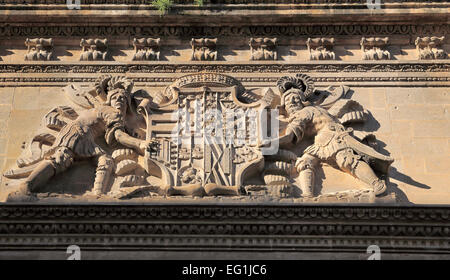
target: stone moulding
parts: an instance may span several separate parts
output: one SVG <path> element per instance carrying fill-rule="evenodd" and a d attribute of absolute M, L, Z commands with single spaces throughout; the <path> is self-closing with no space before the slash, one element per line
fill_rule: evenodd
<path fill-rule="evenodd" d="M 45 251 L 52 250 L 65 250 L 68 244 L 76 244 L 84 250 L 102 251 L 103 256 L 112 257 L 125 246 L 131 250 L 142 250 L 149 257 L 157 258 L 157 251 L 173 252 L 173 257 L 180 251 L 187 251 L 200 256 L 202 252 L 214 251 L 226 254 L 232 252 L 253 253 L 255 258 L 265 258 L 264 254 L 284 252 L 286 258 L 291 258 L 294 253 L 302 253 L 304 258 L 319 252 L 333 254 L 345 251 L 355 258 L 365 253 L 369 245 L 376 244 L 381 247 L 382 253 L 401 258 L 401 254 L 407 253 L 419 258 L 429 254 L 439 254 L 440 258 L 450 258 L 450 208 L 446 206 L 352 206 L 323 205 L 319 206 L 284 204 L 203 204 L 164 203 L 152 205 L 124 204 L 119 205 L 109 204 L 104 205 L 10 204 L 0 206 L 0 251 L 22 253 L 33 250 Z"/>
<path fill-rule="evenodd" d="M 263 61 L 238 63 L 236 62 L 210 62 L 206 64 L 194 61 L 187 63 L 166 63 L 157 61 L 135 62 L 130 63 L 112 62 L 81 62 L 68 64 L 47 62 L 19 63 L 17 64 L 5 63 L 0 63 L 0 73 L 188 73 L 205 71 L 216 72 L 245 73 L 252 73 L 256 72 L 260 73 L 303 72 L 324 72 L 328 73 L 351 72 L 448 72 L 450 69 L 450 63 L 446 60 L 435 60 L 431 61 L 421 60 L 408 62 L 386 61 L 339 62 L 329 61 L 318 61 L 299 63 L 286 63 L 278 61 Z"/>

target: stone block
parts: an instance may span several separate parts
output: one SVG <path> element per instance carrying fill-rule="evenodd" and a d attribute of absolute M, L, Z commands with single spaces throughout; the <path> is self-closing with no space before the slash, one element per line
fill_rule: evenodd
<path fill-rule="evenodd" d="M 413 133 L 414 137 L 450 137 L 450 120 L 435 120 L 431 121 L 413 121 Z"/>
<path fill-rule="evenodd" d="M 5 88 L 0 88 L 0 104 L 3 105 L 7 105 L 11 106 L 13 101 L 14 91 L 14 87 L 3 87 Z"/>
<path fill-rule="evenodd" d="M 39 96 L 39 88 L 37 87 L 18 87 L 15 89 L 14 96 L 13 109 L 16 110 L 39 110 L 39 104 L 38 100 Z"/>

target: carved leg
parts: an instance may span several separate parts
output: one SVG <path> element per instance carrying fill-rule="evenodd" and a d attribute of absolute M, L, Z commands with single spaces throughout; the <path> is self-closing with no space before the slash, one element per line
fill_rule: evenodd
<path fill-rule="evenodd" d="M 97 158 L 97 166 L 96 173 L 93 190 L 92 189 L 93 194 L 98 195 L 103 194 L 106 190 L 108 186 L 110 179 L 111 174 L 114 166 L 114 162 L 112 158 L 108 155 L 104 154 L 106 155 L 102 155 Z"/>
<path fill-rule="evenodd" d="M 24 183 L 27 187 L 30 192 L 35 192 L 39 191 L 39 188 L 46 184 L 50 178 L 68 169 L 72 165 L 74 156 L 72 152 L 69 148 L 63 147 L 59 147 L 50 157 L 39 164 L 28 177 Z"/>
<path fill-rule="evenodd" d="M 201 184 L 193 184 L 189 185 L 183 186 L 178 187 L 172 186 L 167 189 L 167 195 L 172 196 L 172 195 L 191 196 L 189 195 L 195 196 L 199 196 L 201 197 L 205 195 L 205 191 Z"/>
<path fill-rule="evenodd" d="M 361 160 L 359 156 L 355 154 L 349 149 L 338 152 L 336 155 L 336 162 L 342 170 L 350 173 L 357 178 L 365 183 L 369 185 L 373 188 L 375 195 L 379 195 L 383 194 L 386 190 L 386 185 L 384 181 L 378 178 L 370 166 L 365 162 Z"/>
<path fill-rule="evenodd" d="M 296 165 L 297 170 L 299 173 L 300 187 L 302 191 L 302 197 L 314 197 L 315 173 L 319 161 L 317 158 L 308 154 L 305 154 L 297 160 Z"/>
<path fill-rule="evenodd" d="M 209 183 L 204 186 L 205 191 L 208 196 L 227 195 L 231 195 L 233 196 L 240 195 L 240 187 L 238 186 L 218 186 L 217 184 L 213 183 Z"/>

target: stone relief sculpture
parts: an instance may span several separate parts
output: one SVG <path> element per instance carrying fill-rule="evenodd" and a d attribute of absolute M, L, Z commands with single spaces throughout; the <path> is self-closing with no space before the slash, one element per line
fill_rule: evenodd
<path fill-rule="evenodd" d="M 140 198 L 145 199 L 167 199 L 171 197 L 200 196 L 258 199 L 293 199 L 297 201 L 320 201 L 324 198 L 339 200 L 343 195 L 358 200 L 362 193 L 323 194 L 315 190 L 317 173 L 321 164 L 326 163 L 359 178 L 364 193 L 380 196 L 387 190 L 385 181 L 392 159 L 377 152 L 370 147 L 375 135 L 351 129 L 353 124 L 365 122 L 370 114 L 358 103 L 348 98 L 348 87 L 316 89 L 310 77 L 302 74 L 292 77 L 283 77 L 277 82 L 278 94 L 271 88 L 263 88 L 258 95 L 246 90 L 238 80 L 226 75 L 211 73 L 184 75 L 160 92 L 133 91 L 133 81 L 124 77 L 100 76 L 90 88 L 68 85 L 63 91 L 74 106 L 57 106 L 43 117 L 43 125 L 31 140 L 26 151 L 17 161 L 16 165 L 2 175 L 6 177 L 0 190 L 0 201 L 26 201 L 43 199 L 41 194 L 43 187 L 58 197 L 58 190 L 53 188 L 52 181 L 59 177 L 68 187 L 72 183 L 60 175 L 85 164 L 94 164 L 96 170 L 83 194 L 74 198 L 109 200 Z"/>
<path fill-rule="evenodd" d="M 80 45 L 82 48 L 82 53 L 80 57 L 80 61 L 104 61 L 108 60 L 108 43 L 107 39 L 81 39 Z"/>
<path fill-rule="evenodd" d="M 307 43 L 307 47 L 310 54 L 310 60 L 335 60 L 335 54 L 333 51 L 333 47 L 335 42 L 335 38 L 308 38 Z"/>
<path fill-rule="evenodd" d="M 192 38 L 191 43 L 192 49 L 192 53 L 191 60 L 196 61 L 213 61 L 217 60 L 217 50 L 216 46 L 217 44 L 217 38 L 212 39 L 208 38 L 204 38 L 196 39 Z"/>
<path fill-rule="evenodd" d="M 250 60 L 277 60 L 277 49 L 276 51 L 277 43 L 277 38 L 251 38 L 249 43 L 251 50 L 251 56 Z"/>
<path fill-rule="evenodd" d="M 447 58 L 447 53 L 442 49 L 442 45 L 444 41 L 445 37 L 444 36 L 440 37 L 436 37 L 435 36 L 431 37 L 417 37 L 415 41 L 416 48 L 418 52 L 418 56 L 420 60 L 431 59 L 443 59 Z"/>
<path fill-rule="evenodd" d="M 139 38 L 141 39 L 134 38 L 133 43 L 133 45 L 135 49 L 135 53 L 132 60 L 135 61 L 152 61 L 159 60 L 160 54 L 159 48 L 160 44 L 160 38 L 154 39 L 156 38 Z"/>
<path fill-rule="evenodd" d="M 366 113 L 361 105 L 351 99 L 342 99 L 328 105 L 326 101 L 315 100 L 313 84 L 307 75 L 298 75 L 294 77 L 282 77 L 277 83 L 282 96 L 281 104 L 285 109 L 288 124 L 284 133 L 279 140 L 282 147 L 292 143 L 297 144 L 309 137 L 313 139 L 313 143 L 307 147 L 296 161 L 295 165 L 298 172 L 299 183 L 304 197 L 310 197 L 314 195 L 314 180 L 317 167 L 320 162 L 327 162 L 345 172 L 349 173 L 373 188 L 375 195 L 383 194 L 386 190 L 385 176 L 393 159 L 377 152 L 352 136 L 352 128 L 345 127 L 345 124 L 365 121 Z M 375 174 L 374 170 L 384 174 L 381 179 Z"/>
<path fill-rule="evenodd" d="M 389 60 L 391 57 L 390 53 L 386 48 L 389 42 L 389 38 L 387 37 L 382 38 L 376 37 L 367 38 L 363 37 L 360 42 L 361 48 L 363 55 L 362 59 L 365 60 Z"/>
<path fill-rule="evenodd" d="M 27 47 L 27 52 L 25 55 L 25 61 L 48 61 L 52 60 L 53 56 L 53 39 L 51 38 L 47 39 L 43 38 L 39 38 L 31 39 L 27 38 L 25 42 L 25 44 Z"/>

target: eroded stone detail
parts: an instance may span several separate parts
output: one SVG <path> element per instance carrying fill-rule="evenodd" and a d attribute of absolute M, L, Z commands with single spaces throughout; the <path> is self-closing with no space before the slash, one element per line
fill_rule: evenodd
<path fill-rule="evenodd" d="M 82 48 L 82 53 L 80 57 L 80 61 L 104 61 L 108 60 L 108 43 L 107 39 L 81 39 L 80 45 Z"/>
<path fill-rule="evenodd" d="M 212 39 L 208 38 L 204 38 L 196 39 L 192 38 L 191 43 L 192 49 L 192 53 L 191 60 L 196 61 L 213 61 L 217 60 L 217 38 Z"/>
<path fill-rule="evenodd" d="M 25 42 L 25 44 L 27 47 L 27 54 L 25 54 L 25 61 L 49 61 L 53 59 L 53 39 L 51 38 L 47 39 L 43 38 L 39 38 L 31 39 L 27 38 Z"/>
<path fill-rule="evenodd" d="M 442 45 L 444 41 L 445 37 L 444 36 L 440 37 L 436 37 L 435 36 L 431 37 L 417 37 L 415 41 L 416 48 L 418 52 L 418 57 L 420 60 L 431 59 L 443 59 L 447 58 L 447 53 L 442 49 Z"/>
<path fill-rule="evenodd" d="M 160 44 L 160 38 L 139 38 L 141 39 L 134 38 L 133 43 L 133 45 L 135 49 L 135 53 L 133 56 L 132 60 L 135 61 L 156 61 L 160 60 L 160 50 L 159 52 Z"/>
<path fill-rule="evenodd" d="M 362 59 L 365 60 L 387 60 L 391 59 L 391 55 L 390 53 L 386 48 L 389 42 L 389 38 L 387 37 L 382 38 L 378 37 L 374 37 L 368 38 L 363 37 L 360 42 L 361 48 L 363 55 Z"/>
<path fill-rule="evenodd" d="M 251 50 L 251 55 L 250 60 L 277 60 L 277 38 L 251 38 L 249 43 Z"/>
<path fill-rule="evenodd" d="M 320 37 L 322 38 L 308 38 L 307 42 L 307 46 L 308 50 L 310 53 L 310 60 L 335 60 L 335 54 L 333 51 L 335 40 L 334 38 L 326 38 Z"/>

